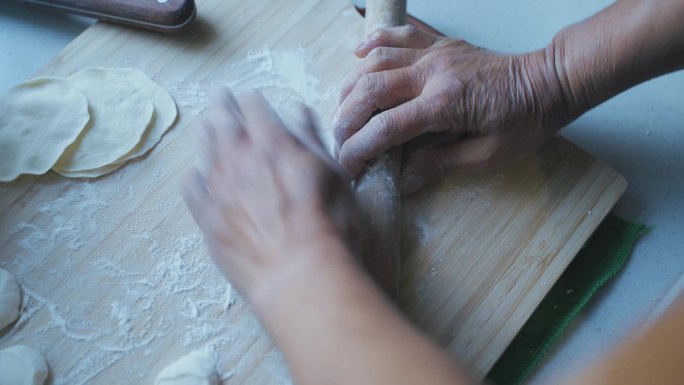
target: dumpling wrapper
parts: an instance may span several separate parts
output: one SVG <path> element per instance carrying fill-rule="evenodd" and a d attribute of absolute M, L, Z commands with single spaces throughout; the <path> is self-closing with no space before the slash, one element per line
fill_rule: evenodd
<path fill-rule="evenodd" d="M 143 72 L 135 69 L 127 68 L 112 68 L 110 69 L 101 69 L 111 72 L 115 72 L 120 76 L 125 79 L 141 94 L 150 100 L 154 108 L 154 115 L 139 143 L 129 152 L 113 163 L 99 168 L 71 172 L 62 170 L 55 170 L 61 174 L 68 177 L 74 177 L 95 178 L 114 171 L 123 165 L 126 161 L 143 155 L 155 146 L 159 142 L 166 131 L 175 123 L 177 116 L 177 109 L 174 101 L 167 91 L 154 82 Z"/>
<path fill-rule="evenodd" d="M 86 96 L 65 79 L 50 77 L 40 77 L 16 85 L 0 98 L 0 182 L 12 181 L 21 174 L 42 174 L 47 172 L 59 159 L 67 147 L 73 143 L 89 122 L 90 118 Z"/>
<path fill-rule="evenodd" d="M 147 127 L 152 120 L 154 109 L 152 103 L 132 86 L 121 73 L 99 68 L 94 68 L 81 71 L 67 78 L 73 85 L 85 94 L 88 101 L 91 121 L 72 144 L 67 147 L 62 156 L 53 167 L 55 171 L 74 172 L 84 170 L 90 170 L 114 163 L 132 150 L 140 141 Z"/>
<path fill-rule="evenodd" d="M 153 119 L 136 147 L 123 157 L 114 163 L 121 163 L 127 160 L 141 156 L 154 147 L 159 142 L 166 131 L 175 123 L 177 116 L 177 109 L 174 101 L 167 91 L 152 80 L 143 72 L 135 69 L 127 68 L 109 69 L 109 71 L 117 72 L 131 84 L 137 91 L 150 100 L 154 108 L 154 115 Z"/>

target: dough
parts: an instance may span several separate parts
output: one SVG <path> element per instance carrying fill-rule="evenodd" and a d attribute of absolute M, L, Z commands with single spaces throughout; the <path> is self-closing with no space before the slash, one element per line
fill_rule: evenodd
<path fill-rule="evenodd" d="M 116 163 L 90 170 L 85 170 L 70 172 L 66 171 L 56 170 L 54 171 L 64 176 L 74 178 L 95 178 L 112 172 L 124 165 L 125 161 L 120 163 Z"/>
<path fill-rule="evenodd" d="M 0 269 L 0 329 L 2 329 L 16 320 L 19 316 L 20 298 L 20 289 L 13 275 L 6 270 Z"/>
<path fill-rule="evenodd" d="M 88 101 L 91 117 L 91 121 L 78 137 L 74 143 L 68 146 L 53 168 L 57 171 L 71 172 L 85 170 L 90 170 L 114 163 L 128 153 L 139 143 L 142 136 L 153 117 L 153 105 L 128 82 L 122 72 L 110 71 L 100 68 L 94 68 L 81 71 L 68 78 L 74 86 L 85 94 Z"/>
<path fill-rule="evenodd" d="M 157 377 L 155 381 L 155 385 L 219 385 L 219 378 L 215 368 L 215 362 L 212 353 L 209 349 L 205 348 L 193 351 L 179 359 L 162 370 Z"/>
<path fill-rule="evenodd" d="M 67 80 L 59 78 L 41 77 L 16 85 L 0 98 L 0 181 L 10 181 L 22 174 L 42 174 L 48 171 L 60 157 L 66 148 L 75 141 L 90 119 L 87 100 L 84 94 L 70 84 Z"/>
<path fill-rule="evenodd" d="M 154 116 L 147 129 L 136 147 L 115 163 L 121 163 L 126 160 L 135 158 L 143 155 L 152 148 L 160 141 L 162 136 L 174 123 L 177 117 L 177 109 L 174 101 L 168 92 L 154 82 L 144 73 L 138 70 L 132 69 L 110 69 L 107 71 L 119 73 L 121 77 L 125 79 L 141 94 L 150 100 L 154 108 Z"/>
<path fill-rule="evenodd" d="M 48 367 L 41 353 L 30 347 L 22 345 L 16 345 L 0 351 L 0 385 L 40 385 L 44 383 L 48 374 Z"/>
<path fill-rule="evenodd" d="M 68 177 L 85 177 L 89 178 L 98 177 L 111 172 L 122 166 L 126 161 L 143 155 L 157 144 L 163 135 L 174 123 L 177 117 L 177 111 L 175 103 L 171 96 L 162 88 L 154 82 L 141 71 L 133 69 L 116 69 L 118 68 L 105 69 L 101 68 L 101 70 L 113 73 L 129 82 L 140 94 L 149 99 L 153 105 L 154 111 L 152 120 L 141 138 L 140 142 L 129 152 L 111 164 L 94 169 L 74 171 L 55 170 L 61 174 Z"/>

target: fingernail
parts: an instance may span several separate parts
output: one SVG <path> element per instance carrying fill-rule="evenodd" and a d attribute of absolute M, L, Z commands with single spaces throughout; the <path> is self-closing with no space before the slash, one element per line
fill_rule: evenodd
<path fill-rule="evenodd" d="M 354 49 L 354 51 L 358 51 L 365 45 L 366 41 L 364 40 L 359 42 L 358 42 Z"/>
<path fill-rule="evenodd" d="M 336 110 L 333 116 L 333 118 L 332 122 L 333 126 L 336 126 L 338 121 L 339 121 L 341 114 L 341 104 Z"/>
<path fill-rule="evenodd" d="M 418 175 L 414 174 L 409 175 L 402 178 L 402 191 L 404 195 L 409 195 L 413 194 L 419 190 L 423 186 L 424 182 L 424 178 Z"/>

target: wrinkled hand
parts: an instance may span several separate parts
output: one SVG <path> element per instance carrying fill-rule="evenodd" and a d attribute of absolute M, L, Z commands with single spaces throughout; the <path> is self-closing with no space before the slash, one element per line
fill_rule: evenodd
<path fill-rule="evenodd" d="M 429 183 L 455 172 L 476 172 L 496 168 L 529 152 L 539 146 L 557 129 L 567 122 L 562 91 L 549 56 L 544 50 L 522 55 L 504 55 L 478 48 L 464 41 L 433 35 L 409 26 L 378 30 L 355 49 L 355 54 L 365 59 L 343 84 L 335 126 L 338 160 L 352 176 L 357 176 L 367 162 L 388 149 L 427 133 L 444 133 L 440 142 L 418 150 L 405 163 L 402 178 L 404 193 L 411 193 Z"/>
<path fill-rule="evenodd" d="M 235 97 L 228 90 L 222 90 L 215 98 L 206 118 L 195 123 L 193 128 L 198 137 L 200 165 L 184 182 L 183 196 L 194 218 L 203 233 L 210 253 L 216 264 L 237 290 L 249 299 L 264 286 L 292 278 L 290 272 L 313 258 L 330 258 L 331 250 L 353 247 L 355 240 L 352 223 L 356 211 L 348 182 L 344 181 L 334 161 L 325 151 L 316 134 L 312 114 L 308 109 L 303 109 L 299 124 L 290 132 L 260 93 L 254 92 Z"/>

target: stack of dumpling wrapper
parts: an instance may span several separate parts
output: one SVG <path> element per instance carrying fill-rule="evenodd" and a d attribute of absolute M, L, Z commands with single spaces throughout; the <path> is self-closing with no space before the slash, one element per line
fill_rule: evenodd
<path fill-rule="evenodd" d="M 66 78 L 50 77 L 39 77 L 17 85 L 0 98 L 0 182 L 12 181 L 22 174 L 43 174 L 51 169 L 66 177 L 97 177 L 116 170 L 129 160 L 143 155 L 157 144 L 168 129 L 175 123 L 177 115 L 176 105 L 170 95 L 141 71 L 128 68 L 93 68 L 80 71 Z"/>

